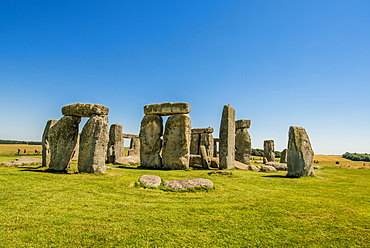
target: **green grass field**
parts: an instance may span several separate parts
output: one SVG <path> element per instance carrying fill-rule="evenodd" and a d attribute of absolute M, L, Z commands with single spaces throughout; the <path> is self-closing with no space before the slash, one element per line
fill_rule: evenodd
<path fill-rule="evenodd" d="M 0 166 L 0 247 L 250 247 L 366 247 L 370 241 L 370 170 L 341 168 L 329 164 L 319 163 L 326 168 L 316 172 L 315 177 L 292 179 L 284 178 L 286 172 L 263 173 L 259 172 L 233 170 L 233 176 L 209 176 L 206 170 L 172 171 L 140 169 L 136 167 L 109 169 L 105 175 L 71 173 L 67 174 L 54 174 L 46 172 L 37 165 L 30 166 L 10 167 Z M 200 177 L 209 179 L 214 182 L 216 189 L 210 192 L 185 193 L 167 192 L 159 190 L 139 188 L 133 186 L 139 177 L 145 174 L 159 175 L 165 181 L 169 180 Z"/>

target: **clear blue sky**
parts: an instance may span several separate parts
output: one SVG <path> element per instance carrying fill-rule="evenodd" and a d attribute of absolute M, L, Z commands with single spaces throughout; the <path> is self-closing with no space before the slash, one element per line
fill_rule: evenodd
<path fill-rule="evenodd" d="M 109 122 L 123 124 L 125 133 L 138 133 L 144 105 L 165 102 L 188 102 L 192 107 L 191 117 L 193 128 L 213 126 L 217 138 L 223 105 L 230 104 L 235 108 L 237 119 L 252 119 L 250 131 L 254 148 L 262 148 L 264 139 L 275 139 L 276 150 L 283 150 L 287 145 L 288 130 L 291 125 L 306 127 L 315 152 L 319 154 L 341 154 L 345 152 L 370 152 L 370 13 L 370 1 L 361 0 L 259 1 L 240 0 L 209 1 L 195 0 L 162 1 L 106 0 L 102 1 L 2 0 L 0 4 L 0 80 L 1 86 L 0 109 L 0 139 L 29 140 L 40 140 L 47 120 L 61 118 L 61 106 L 79 102 L 104 104 L 110 108 Z"/>

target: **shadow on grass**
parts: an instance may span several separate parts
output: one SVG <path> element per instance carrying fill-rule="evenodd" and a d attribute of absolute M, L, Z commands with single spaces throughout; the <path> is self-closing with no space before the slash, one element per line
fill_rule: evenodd
<path fill-rule="evenodd" d="M 280 175 L 266 175 L 261 177 L 274 178 L 280 178 L 291 179 L 298 178 L 296 177 L 291 177 Z"/>
<path fill-rule="evenodd" d="M 21 169 L 20 171 L 37 172 L 42 173 L 59 174 L 75 174 L 75 172 L 61 171 L 52 170 L 45 168 L 47 167 L 40 166 L 38 167 L 23 167 L 19 168 Z"/>

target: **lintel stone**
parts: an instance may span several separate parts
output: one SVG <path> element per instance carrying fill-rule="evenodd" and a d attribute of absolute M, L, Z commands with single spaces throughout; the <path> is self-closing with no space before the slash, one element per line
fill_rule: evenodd
<path fill-rule="evenodd" d="M 75 103 L 77 104 L 72 104 L 62 107 L 62 114 L 66 116 L 73 116 L 86 117 L 90 117 L 95 114 L 96 115 L 108 115 L 109 109 L 109 108 L 103 105 L 97 104 L 91 104 Z"/>
<path fill-rule="evenodd" d="M 250 128 L 251 124 L 251 120 L 241 119 L 242 120 L 237 120 L 235 123 L 235 128 L 237 129 L 248 128 L 246 129 Z"/>
<path fill-rule="evenodd" d="M 191 132 L 194 134 L 211 133 L 215 132 L 214 131 L 214 129 L 210 127 L 206 128 L 195 128 L 191 129 Z"/>
<path fill-rule="evenodd" d="M 130 134 L 124 133 L 123 132 L 122 137 L 128 139 L 139 138 L 139 135 L 134 134 Z"/>
<path fill-rule="evenodd" d="M 168 103 L 155 104 L 145 105 L 144 108 L 144 114 L 151 114 L 163 116 L 171 115 L 176 114 L 186 114 L 190 113 L 191 109 L 190 104 L 184 102 L 180 102 L 176 103 L 166 102 Z"/>

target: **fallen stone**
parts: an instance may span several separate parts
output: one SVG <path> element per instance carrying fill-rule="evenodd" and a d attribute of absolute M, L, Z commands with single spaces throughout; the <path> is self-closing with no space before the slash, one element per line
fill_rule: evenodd
<path fill-rule="evenodd" d="M 11 166 L 20 166 L 26 164 L 35 164 L 42 163 L 42 159 L 29 157 L 21 157 L 12 161 L 4 162 L 0 165 Z"/>
<path fill-rule="evenodd" d="M 168 103 L 157 104 L 153 104 L 144 106 L 144 114 L 159 115 L 164 116 L 176 114 L 186 114 L 190 113 L 191 109 L 190 105 L 188 103 L 182 102 L 174 103 L 166 102 Z"/>
<path fill-rule="evenodd" d="M 138 180 L 140 184 L 145 186 L 156 187 L 160 186 L 160 185 L 162 181 L 160 177 L 155 175 L 142 175 Z"/>
<path fill-rule="evenodd" d="M 261 172 L 273 172 L 278 170 L 275 168 L 276 167 L 266 165 L 264 167 L 263 165 L 260 169 Z"/>
<path fill-rule="evenodd" d="M 118 159 L 117 158 L 114 164 L 123 165 L 131 165 L 140 164 L 140 156 L 138 155 L 133 155 L 129 156 L 125 156 Z"/>
<path fill-rule="evenodd" d="M 217 174 L 226 175 L 232 175 L 232 172 L 230 171 L 212 171 L 207 174 L 212 175 Z"/>
<path fill-rule="evenodd" d="M 62 108 L 62 114 L 68 116 L 90 117 L 95 114 L 96 115 L 108 115 L 109 109 L 109 108 L 103 105 L 97 104 L 87 104 L 77 103 L 75 104 L 67 105 L 63 107 Z"/>
<path fill-rule="evenodd" d="M 195 178 L 193 179 L 186 179 L 178 180 L 168 181 L 164 183 L 164 187 L 169 188 L 176 190 L 184 190 L 192 188 L 201 187 L 207 187 L 212 188 L 214 187 L 213 182 L 207 179 L 199 178 Z"/>
<path fill-rule="evenodd" d="M 272 162 L 268 162 L 264 165 L 271 166 L 272 166 L 276 168 L 276 170 L 281 171 L 286 171 L 287 169 L 287 164 L 283 163 Z"/>
<path fill-rule="evenodd" d="M 241 162 L 235 160 L 234 163 L 234 167 L 239 170 L 246 170 L 250 169 L 247 167 L 249 166 Z"/>
<path fill-rule="evenodd" d="M 313 166 L 314 169 L 324 169 L 324 167 L 322 166 Z"/>

